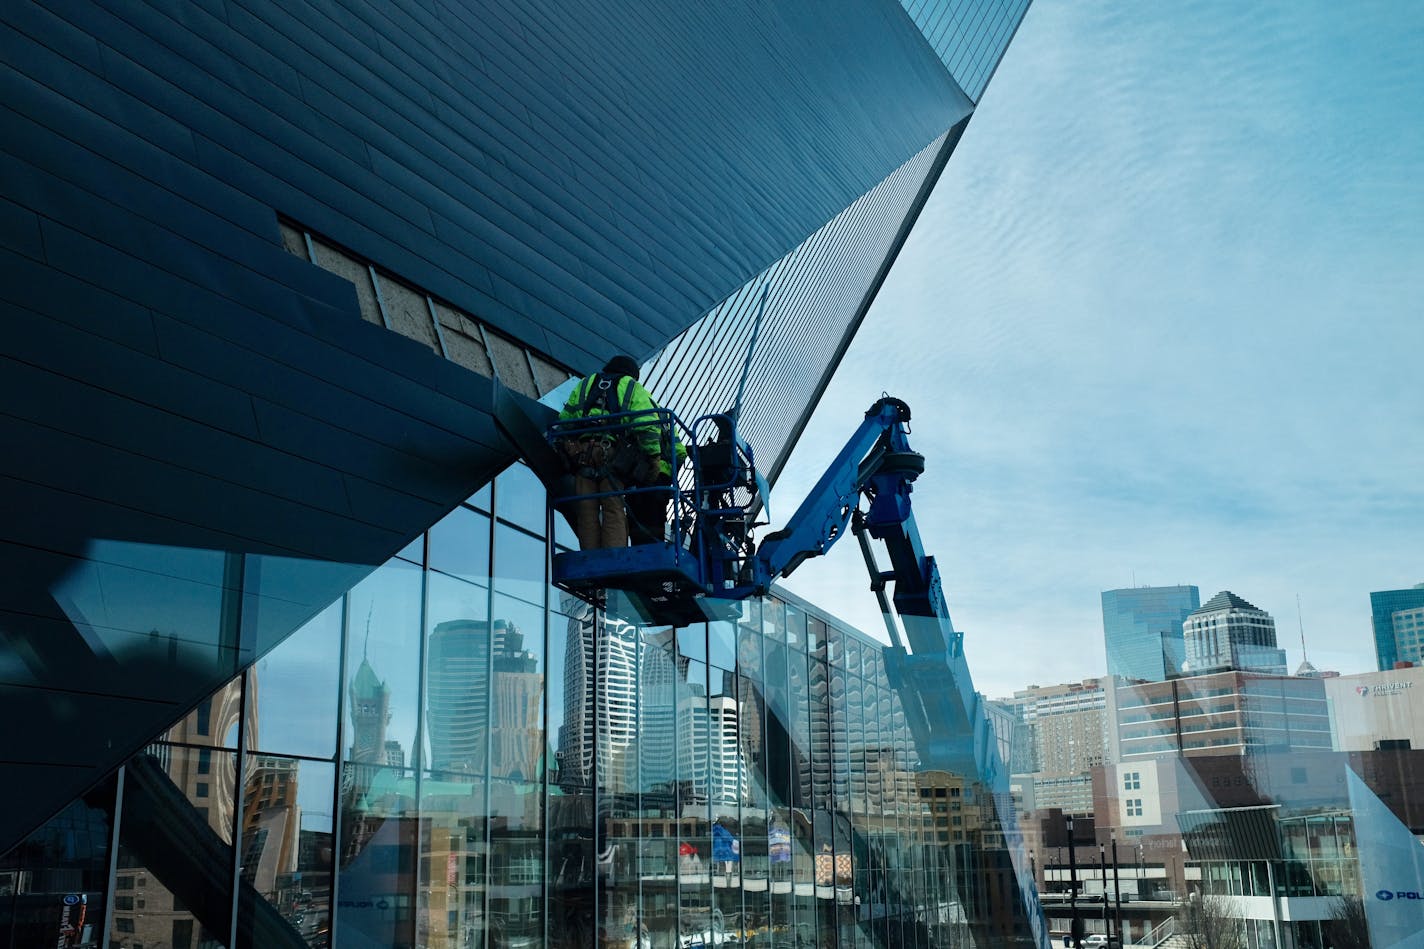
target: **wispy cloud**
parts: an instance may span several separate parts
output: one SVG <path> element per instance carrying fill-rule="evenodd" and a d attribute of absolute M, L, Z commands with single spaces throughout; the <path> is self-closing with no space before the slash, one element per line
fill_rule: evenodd
<path fill-rule="evenodd" d="M 1424 581 L 1424 126 L 1417 113 L 1424 96 L 1424 7 L 1405 5 L 1192 4 L 1111 5 L 1037 0 L 777 492 L 799 498 L 870 401 L 888 389 L 915 408 L 915 443 L 930 465 L 915 495 L 922 532 L 941 564 L 956 622 L 967 630 L 975 673 L 990 692 L 1103 671 L 1098 591 L 1133 583 L 1197 583 L 1205 596 L 1228 587 L 1274 613 L 1284 632 L 1295 629 L 1295 592 L 1301 592 L 1312 661 L 1352 671 L 1372 667 L 1367 592 Z M 879 624 L 854 549 L 805 567 L 789 585 L 874 633 Z"/>

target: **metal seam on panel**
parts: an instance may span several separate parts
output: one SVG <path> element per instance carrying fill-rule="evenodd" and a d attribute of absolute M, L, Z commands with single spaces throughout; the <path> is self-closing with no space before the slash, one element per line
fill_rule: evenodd
<path fill-rule="evenodd" d="M 424 294 L 427 305 L 427 310 L 430 316 L 434 329 L 441 357 L 450 358 L 440 321 L 433 299 L 429 294 Z"/>

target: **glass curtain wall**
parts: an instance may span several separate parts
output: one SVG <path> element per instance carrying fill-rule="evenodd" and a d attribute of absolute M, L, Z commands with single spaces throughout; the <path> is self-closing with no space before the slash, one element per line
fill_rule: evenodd
<path fill-rule="evenodd" d="M 157 947 L 611 947 L 665 949 L 733 944 L 776 948 L 987 945 L 970 931 L 973 855 L 993 837 L 934 808 L 935 795 L 964 791 L 964 776 L 922 772 L 880 645 L 784 595 L 747 602 L 729 619 L 677 629 L 646 626 L 615 591 L 598 610 L 550 585 L 549 556 L 574 542 L 561 520 L 549 517 L 539 482 L 517 464 L 209 698 L 128 764 L 117 780 L 70 808 L 0 864 L 10 945 L 31 944 L 20 934 L 55 926 L 69 894 L 86 914 L 67 946 Z"/>

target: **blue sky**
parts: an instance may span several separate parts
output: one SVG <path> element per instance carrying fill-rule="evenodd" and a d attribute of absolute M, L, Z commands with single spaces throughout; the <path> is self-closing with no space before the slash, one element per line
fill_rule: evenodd
<path fill-rule="evenodd" d="M 1295 597 L 1299 593 L 1311 662 L 1348 673 L 1373 668 L 1368 592 L 1424 582 L 1424 55 L 1424 3 L 1118 4 L 1036 0 L 953 158 L 777 488 L 778 513 L 789 512 L 882 390 L 911 403 L 915 444 L 929 464 L 915 494 L 920 529 L 939 566 L 979 687 L 992 695 L 1104 672 L 1099 591 L 1138 584 L 1198 584 L 1203 600 L 1226 588 L 1274 614 L 1292 666 L 1301 660 Z M 875 635 L 882 627 L 853 542 L 796 574 L 787 586 Z"/>

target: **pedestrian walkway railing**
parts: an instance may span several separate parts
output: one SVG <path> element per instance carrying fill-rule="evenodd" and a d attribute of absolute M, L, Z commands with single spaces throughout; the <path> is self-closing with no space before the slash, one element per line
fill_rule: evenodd
<path fill-rule="evenodd" d="M 1163 943 L 1177 932 L 1177 920 L 1174 916 L 1168 918 L 1135 943 L 1137 945 L 1156 947 Z"/>

